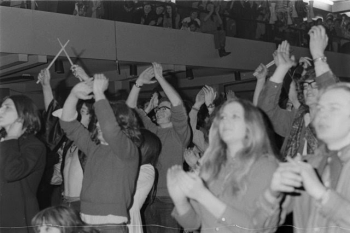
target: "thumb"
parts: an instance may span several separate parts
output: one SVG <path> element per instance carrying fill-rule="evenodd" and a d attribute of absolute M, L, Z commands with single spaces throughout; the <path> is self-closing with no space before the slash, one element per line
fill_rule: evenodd
<path fill-rule="evenodd" d="M 302 161 L 302 157 L 300 153 L 297 153 L 296 157 L 293 159 L 298 162 L 298 161 Z"/>

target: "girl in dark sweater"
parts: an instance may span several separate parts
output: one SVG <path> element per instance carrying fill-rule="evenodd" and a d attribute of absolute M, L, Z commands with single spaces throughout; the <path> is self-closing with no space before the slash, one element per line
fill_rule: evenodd
<path fill-rule="evenodd" d="M 82 218 L 86 223 L 91 224 L 98 225 L 98 229 L 102 232 L 128 232 L 125 223 L 129 222 L 128 209 L 131 204 L 136 182 L 139 164 L 139 154 L 138 147 L 141 143 L 141 136 L 135 114 L 124 102 L 110 103 L 106 100 L 104 93 L 108 86 L 108 79 L 103 75 L 94 75 L 94 81 L 88 81 L 79 83 L 73 88 L 64 105 L 60 123 L 68 138 L 72 140 L 88 157 L 86 163 L 82 189 L 81 194 L 81 212 Z M 97 119 L 96 130 L 97 138 L 100 144 L 96 144 L 90 137 L 89 133 L 75 118 L 75 108 L 79 99 L 88 99 L 92 98 L 91 91 L 93 91 L 95 102 L 94 106 Z"/>
<path fill-rule="evenodd" d="M 0 127 L 1 131 L 0 154 L 0 231 L 3 233 L 13 232 L 14 233 L 25 233 L 32 232 L 30 225 L 32 217 L 39 211 L 39 208 L 36 196 L 36 192 L 45 167 L 45 161 L 46 149 L 44 144 L 34 136 L 40 129 L 41 125 L 38 110 L 31 99 L 23 95 L 13 95 L 4 99 L 1 105 L 0 112 Z"/>

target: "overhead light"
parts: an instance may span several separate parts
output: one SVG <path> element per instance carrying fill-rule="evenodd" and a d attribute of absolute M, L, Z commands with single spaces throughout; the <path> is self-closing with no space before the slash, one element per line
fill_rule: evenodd
<path fill-rule="evenodd" d="M 312 0 L 315 2 L 320 2 L 330 5 L 334 5 L 334 2 L 330 0 Z M 309 3 L 310 0 L 303 0 L 303 2 L 305 2 Z"/>

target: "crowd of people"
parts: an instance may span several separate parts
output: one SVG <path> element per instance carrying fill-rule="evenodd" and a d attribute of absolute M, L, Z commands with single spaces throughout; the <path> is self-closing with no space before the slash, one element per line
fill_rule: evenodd
<path fill-rule="evenodd" d="M 45 110 L 42 118 L 34 102 L 25 95 L 12 95 L 3 99 L 0 110 L 1 141 L 0 146 L 0 232 L 74 233 L 93 232 L 151 233 L 158 232 L 252 232 L 276 232 L 285 221 L 288 214 L 293 212 L 293 222 L 296 232 L 348 232 L 350 228 L 350 158 L 350 84 L 340 82 L 328 65 L 324 52 L 329 43 L 326 29 L 322 26 L 314 26 L 309 30 L 311 58 L 296 59 L 290 52 L 290 45 L 286 40 L 281 43 L 273 55 L 276 68 L 270 78 L 268 68 L 261 63 L 256 70 L 257 84 L 252 101 L 240 99 L 230 90 L 223 99 L 212 87 L 205 85 L 198 93 L 189 112 L 180 95 L 163 76 L 162 66 L 155 62 L 141 73 L 132 87 L 127 100 L 117 100 L 106 97 L 109 81 L 103 74 L 94 74 L 92 78 L 78 65 L 71 66 L 72 74 L 80 80 L 71 90 L 63 105 L 56 100 L 50 83 L 51 75 L 46 68 L 37 75 L 42 86 Z M 143 86 L 157 82 L 163 91 L 154 93 L 146 104 L 139 103 L 139 94 Z M 276 148 L 272 130 L 284 138 L 283 147 Z M 288 91 L 287 101 L 280 101 L 283 87 Z M 42 134 L 36 137 L 43 125 Z"/>
<path fill-rule="evenodd" d="M 287 39 L 292 46 L 308 47 L 309 39 L 308 32 L 314 25 L 323 25 L 326 29 L 329 38 L 328 51 L 350 53 L 350 18 L 344 13 L 332 13 L 326 14 L 313 8 L 313 1 L 306 3 L 301 0 L 263 0 L 259 1 L 247 0 L 223 1 L 178 1 L 174 3 L 170 1 L 139 1 L 135 0 L 119 1 L 91 0 L 67 1 L 19 1 L 14 5 L 8 0 L 1 0 L 1 6 L 11 6 L 48 11 L 86 17 L 98 18 L 116 21 L 183 30 L 214 34 L 215 48 L 219 50 L 219 56 L 226 56 L 230 54 L 225 51 L 225 36 L 272 42 L 278 44 Z"/>

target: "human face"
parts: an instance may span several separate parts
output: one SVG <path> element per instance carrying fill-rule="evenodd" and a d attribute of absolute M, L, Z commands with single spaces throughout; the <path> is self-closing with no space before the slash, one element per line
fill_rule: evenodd
<path fill-rule="evenodd" d="M 316 133 L 318 138 L 326 143 L 328 146 L 341 143 L 345 140 L 349 139 L 350 135 L 350 93 L 344 90 L 338 89 L 334 89 L 326 92 L 321 96 L 318 102 L 316 115 L 313 123 L 315 127 Z M 350 143 L 350 142 L 344 143 L 346 144 Z"/>
<path fill-rule="evenodd" d="M 159 15 L 163 13 L 164 8 L 161 6 L 160 6 L 156 8 L 156 13 Z"/>
<path fill-rule="evenodd" d="M 7 131 L 13 123 L 17 121 L 18 119 L 18 115 L 14 102 L 9 98 L 2 103 L 0 110 L 0 128 L 5 128 L 6 130 Z"/>
<path fill-rule="evenodd" d="M 213 8 L 215 6 L 212 4 L 207 4 L 206 8 L 208 9 L 206 10 L 210 12 Z"/>
<path fill-rule="evenodd" d="M 191 19 L 194 19 L 192 20 L 197 19 L 198 15 L 198 13 L 196 12 L 192 12 L 191 15 Z"/>
<path fill-rule="evenodd" d="M 168 6 L 166 7 L 167 13 L 171 14 L 172 12 L 172 7 L 170 6 Z"/>
<path fill-rule="evenodd" d="M 99 122 L 96 123 L 97 137 L 101 143 L 102 144 L 107 144 L 107 143 L 104 138 L 103 135 L 103 133 L 100 127 L 100 126 Z"/>
<path fill-rule="evenodd" d="M 151 10 L 151 6 L 149 5 L 145 5 L 144 7 L 144 11 L 147 15 Z"/>
<path fill-rule="evenodd" d="M 52 227 L 54 226 L 43 224 L 45 225 L 43 225 L 38 228 L 38 233 L 61 233 L 60 229 L 57 227 Z"/>
<path fill-rule="evenodd" d="M 197 29 L 197 27 L 193 24 L 190 25 L 190 30 L 191 32 L 195 32 Z"/>
<path fill-rule="evenodd" d="M 302 83 L 303 92 L 305 103 L 306 105 L 310 106 L 314 104 L 316 104 L 316 99 L 318 95 L 318 87 L 315 81 L 316 80 L 306 80 L 306 81 Z"/>
<path fill-rule="evenodd" d="M 164 101 L 160 103 L 156 111 L 156 115 L 157 123 L 159 124 L 170 123 L 171 111 L 170 112 L 171 107 L 171 103 L 167 101 Z"/>
<path fill-rule="evenodd" d="M 246 135 L 246 129 L 247 129 L 244 117 L 244 110 L 242 106 L 238 103 L 237 102 L 233 102 L 225 106 L 220 116 L 219 131 L 221 139 L 227 144 L 233 145 L 242 144 L 244 139 Z"/>
<path fill-rule="evenodd" d="M 90 115 L 88 107 L 84 104 L 83 104 L 80 110 L 81 118 L 81 124 L 86 128 L 87 128 L 90 121 L 91 113 Z"/>

